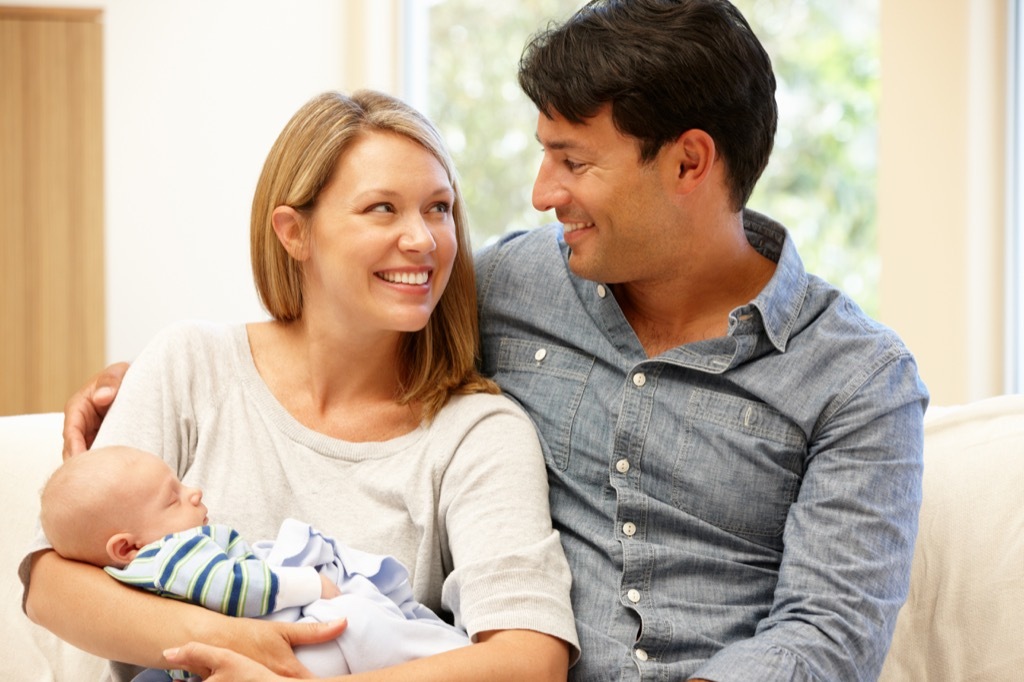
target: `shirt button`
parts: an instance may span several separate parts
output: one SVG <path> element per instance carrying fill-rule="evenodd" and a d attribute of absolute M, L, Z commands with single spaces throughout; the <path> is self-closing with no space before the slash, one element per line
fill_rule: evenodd
<path fill-rule="evenodd" d="M 597 294 L 602 299 L 606 297 L 607 293 L 606 287 L 600 283 L 596 288 Z"/>
<path fill-rule="evenodd" d="M 615 467 L 618 472 L 624 474 L 628 472 L 630 468 L 630 462 L 624 458 L 617 461 Z"/>
<path fill-rule="evenodd" d="M 646 382 L 646 378 L 645 374 L 639 372 L 634 374 L 632 379 L 635 386 L 640 387 L 644 386 Z"/>
<path fill-rule="evenodd" d="M 635 604 L 639 602 L 641 598 L 640 592 L 635 589 L 630 589 L 627 593 L 627 597 L 629 601 Z"/>
<path fill-rule="evenodd" d="M 546 357 L 547 353 L 546 349 L 542 348 L 536 351 L 534 356 L 535 360 L 539 363 Z"/>
<path fill-rule="evenodd" d="M 622 527 L 622 530 L 625 535 L 631 537 L 636 534 L 636 527 L 634 523 L 630 522 L 625 522 Z"/>
<path fill-rule="evenodd" d="M 635 651 L 636 658 L 641 661 L 647 661 L 649 657 L 647 652 L 644 649 L 638 648 Z"/>

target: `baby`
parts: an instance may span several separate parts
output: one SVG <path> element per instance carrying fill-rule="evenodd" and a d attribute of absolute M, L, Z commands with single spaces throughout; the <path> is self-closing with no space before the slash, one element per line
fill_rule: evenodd
<path fill-rule="evenodd" d="M 345 617 L 350 622 L 345 632 L 332 643 L 298 648 L 297 657 L 317 676 L 346 674 L 384 667 L 469 644 L 466 634 L 441 620 L 428 608 L 413 599 L 406 569 L 394 558 L 368 554 L 343 545 L 292 518 L 283 522 L 276 540 L 247 544 L 234 529 L 223 525 L 210 525 L 201 490 L 184 485 L 160 457 L 130 447 L 110 446 L 73 456 L 54 472 L 42 491 L 40 523 L 54 550 L 63 557 L 101 566 L 116 579 L 135 587 L 186 600 L 229 615 L 325 621 Z M 162 679 L 188 679 L 187 673 L 172 671 Z M 147 671 L 145 680 L 156 679 Z"/>

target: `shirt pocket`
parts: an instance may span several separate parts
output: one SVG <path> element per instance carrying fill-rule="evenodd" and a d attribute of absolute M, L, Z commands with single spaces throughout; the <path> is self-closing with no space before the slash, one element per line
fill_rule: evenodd
<path fill-rule="evenodd" d="M 594 362 L 593 358 L 568 348 L 548 343 L 509 338 L 503 338 L 500 343 L 495 378 L 504 392 L 519 401 L 530 415 L 539 431 L 547 464 L 558 470 L 565 470 L 568 466 L 573 423 L 581 402 Z"/>
<path fill-rule="evenodd" d="M 801 484 L 806 442 L 803 432 L 784 416 L 765 404 L 730 395 L 696 388 L 687 404 L 684 417 L 685 427 L 684 447 L 676 462 L 673 473 L 673 505 L 723 530 L 770 547 L 781 549 L 781 538 L 790 506 L 795 502 Z"/>

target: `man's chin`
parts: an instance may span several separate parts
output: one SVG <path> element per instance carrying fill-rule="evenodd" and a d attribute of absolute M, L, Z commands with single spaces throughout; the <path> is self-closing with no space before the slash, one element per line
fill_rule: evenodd
<path fill-rule="evenodd" d="M 578 277 L 595 282 L 604 282 L 604 280 L 600 275 L 599 268 L 594 268 L 594 263 L 575 252 L 570 248 L 568 254 L 568 265 L 571 272 Z"/>

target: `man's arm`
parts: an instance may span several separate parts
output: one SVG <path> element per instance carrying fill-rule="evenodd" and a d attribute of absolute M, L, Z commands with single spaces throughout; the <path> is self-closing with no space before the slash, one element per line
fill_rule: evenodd
<path fill-rule="evenodd" d="M 112 579 L 100 568 L 62 558 L 50 549 L 33 556 L 25 611 L 32 620 L 77 647 L 102 657 L 150 667 L 167 667 L 161 651 L 189 640 L 201 641 L 238 651 L 283 675 L 300 676 L 309 674 L 293 655 L 292 646 L 328 641 L 338 636 L 344 628 L 344 623 L 284 623 L 245 618 L 232 618 L 184 602 L 164 598 L 125 586 Z"/>
<path fill-rule="evenodd" d="M 812 440 L 797 502 L 791 507 L 784 533 L 784 550 L 772 610 L 758 626 L 754 637 L 725 646 L 695 672 L 699 677 L 714 680 L 752 679 L 766 680 L 876 680 L 890 642 L 897 613 L 907 595 L 921 496 L 923 416 L 928 397 L 918 380 L 913 361 L 906 356 L 865 369 L 865 383 L 841 392 Z"/>
<path fill-rule="evenodd" d="M 97 435 L 101 423 L 114 399 L 129 365 L 123 362 L 111 365 L 93 377 L 89 382 L 70 397 L 64 406 L 63 455 L 64 460 L 88 449 Z"/>

